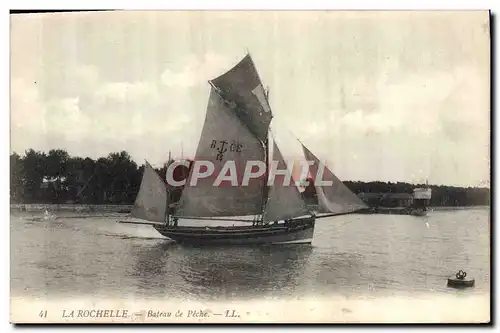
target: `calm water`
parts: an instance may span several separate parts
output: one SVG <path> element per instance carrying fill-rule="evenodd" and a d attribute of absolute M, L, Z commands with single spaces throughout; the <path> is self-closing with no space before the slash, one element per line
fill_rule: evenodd
<path fill-rule="evenodd" d="M 11 218 L 11 297 L 59 298 L 86 296 L 139 298 L 216 300 L 227 299 L 298 298 L 319 295 L 333 295 L 349 297 L 371 297 L 433 293 L 443 295 L 488 295 L 490 287 L 489 233 L 489 209 L 470 209 L 464 210 L 430 212 L 428 217 L 377 215 L 354 215 L 322 219 L 317 221 L 312 247 L 305 245 L 246 248 L 227 248 L 219 247 L 197 248 L 182 246 L 170 242 L 148 226 L 117 224 L 115 218 L 63 218 L 52 221 L 35 222 L 27 220 L 31 213 L 12 213 Z M 466 270 L 468 275 L 476 279 L 476 288 L 458 291 L 446 287 L 446 278 L 460 269 Z"/>

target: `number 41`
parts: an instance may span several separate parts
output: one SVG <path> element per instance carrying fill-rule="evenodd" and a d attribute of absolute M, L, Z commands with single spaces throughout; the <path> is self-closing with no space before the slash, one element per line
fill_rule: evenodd
<path fill-rule="evenodd" d="M 47 317 L 47 310 L 42 310 L 39 314 L 40 317 L 45 318 Z"/>

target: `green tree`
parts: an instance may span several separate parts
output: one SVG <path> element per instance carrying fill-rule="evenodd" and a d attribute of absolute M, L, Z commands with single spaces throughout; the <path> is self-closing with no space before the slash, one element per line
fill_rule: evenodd
<path fill-rule="evenodd" d="M 117 153 L 110 153 L 107 158 L 107 175 L 112 179 L 108 189 L 111 197 L 111 202 L 116 203 L 130 203 L 136 195 L 131 191 L 136 187 L 134 183 L 136 178 L 137 169 L 137 165 L 126 151 L 124 151 Z"/>
<path fill-rule="evenodd" d="M 24 198 L 24 183 L 23 166 L 23 162 L 21 157 L 16 153 L 10 154 L 10 198 L 12 203 L 18 203 L 23 202 Z"/>
<path fill-rule="evenodd" d="M 59 203 L 65 199 L 65 193 L 67 189 L 65 185 L 65 179 L 67 175 L 67 170 L 68 162 L 70 158 L 68 153 L 64 150 L 60 149 L 53 149 L 48 152 L 46 159 L 45 167 L 46 165 L 45 175 L 50 182 L 50 186 L 48 187 L 50 194 L 50 201 Z"/>
<path fill-rule="evenodd" d="M 42 194 L 44 192 L 41 187 L 43 181 L 46 174 L 45 170 L 46 168 L 46 157 L 45 153 L 36 151 L 32 149 L 26 151 L 23 159 L 22 160 L 22 166 L 24 178 L 24 194 L 25 200 L 29 203 L 44 202 L 45 200 Z"/>

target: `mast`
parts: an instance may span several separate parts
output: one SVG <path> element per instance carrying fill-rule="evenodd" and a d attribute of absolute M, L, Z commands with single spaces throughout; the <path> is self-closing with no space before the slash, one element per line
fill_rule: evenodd
<path fill-rule="evenodd" d="M 267 203 L 268 196 L 269 192 L 268 184 L 269 170 L 269 138 L 267 137 L 263 142 L 265 154 L 265 170 L 264 177 L 265 183 L 263 187 L 262 200 L 262 207 L 261 222 L 263 222 L 264 218 L 264 213 Z"/>
<path fill-rule="evenodd" d="M 165 219 L 165 224 L 168 225 L 169 223 L 169 203 L 171 199 L 170 196 L 171 194 L 169 190 L 168 184 L 166 184 L 167 188 L 166 202 Z M 168 168 L 173 161 L 172 160 L 171 154 L 171 150 L 169 150 L 168 160 L 166 164 L 165 163 L 166 170 L 167 172 Z"/>
<path fill-rule="evenodd" d="M 268 128 L 268 132 L 263 142 L 265 154 L 265 170 L 264 177 L 265 183 L 263 187 L 262 205 L 262 209 L 261 222 L 264 222 L 264 211 L 265 211 L 268 199 L 269 193 L 268 179 L 269 175 L 269 130 Z M 265 90 L 265 98 L 268 105 L 270 105 L 269 102 L 269 91 L 270 89 L 268 85 Z M 271 118 L 272 120 L 272 115 Z"/>
<path fill-rule="evenodd" d="M 169 223 L 169 200 L 170 192 L 167 188 L 166 202 L 165 217 L 165 224 L 168 225 Z"/>

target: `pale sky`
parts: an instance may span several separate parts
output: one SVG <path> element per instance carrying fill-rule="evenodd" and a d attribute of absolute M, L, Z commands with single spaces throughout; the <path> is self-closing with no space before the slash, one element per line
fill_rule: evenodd
<path fill-rule="evenodd" d="M 11 150 L 21 153 L 30 148 L 46 151 L 55 148 L 66 149 L 71 155 L 96 158 L 114 151 L 127 150 L 139 165 L 146 159 L 157 166 L 166 161 L 170 149 L 174 156 L 180 156 L 182 146 L 185 158 L 194 154 L 202 127 L 210 88 L 207 81 L 225 72 L 250 52 L 265 86 L 270 87 L 270 104 L 275 116 L 272 126 L 281 149 L 288 158 L 300 155 L 300 148 L 290 132 L 301 140 L 343 180 L 424 182 L 463 186 L 489 186 L 490 94 L 490 44 L 488 12 L 297 12 L 196 12 L 120 12 L 11 15 Z"/>

